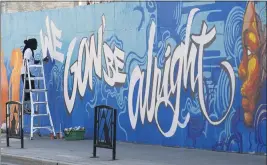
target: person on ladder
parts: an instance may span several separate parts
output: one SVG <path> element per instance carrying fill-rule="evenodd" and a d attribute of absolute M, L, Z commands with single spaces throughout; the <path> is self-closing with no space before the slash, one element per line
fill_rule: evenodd
<path fill-rule="evenodd" d="M 22 52 L 24 61 L 27 60 L 28 60 L 29 65 L 36 64 L 38 64 L 42 61 L 34 59 L 34 50 L 36 50 L 38 45 L 37 40 L 34 38 L 30 38 L 32 39 L 24 40 L 24 43 L 25 45 Z M 23 83 L 26 83 L 26 89 L 29 89 L 29 81 L 24 82 L 24 76 L 28 77 L 26 69 L 28 67 L 24 66 L 26 65 L 26 62 L 24 62 L 21 69 L 21 76 Z M 25 106 L 24 104 L 24 113 L 29 114 L 31 113 L 30 105 L 29 108 L 27 103 Z M 24 101 L 30 103 L 30 93 L 25 93 L 24 97 Z M 34 80 L 31 80 L 31 85 L 32 89 L 35 89 L 35 85 Z M 43 59 L 44 62 L 48 62 L 49 59 L 48 56 Z M 32 77 L 36 77 L 35 76 L 30 73 L 31 78 Z"/>

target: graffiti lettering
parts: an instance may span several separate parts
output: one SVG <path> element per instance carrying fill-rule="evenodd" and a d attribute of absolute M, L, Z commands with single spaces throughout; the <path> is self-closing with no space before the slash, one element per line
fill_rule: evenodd
<path fill-rule="evenodd" d="M 63 63 L 64 59 L 64 54 L 61 53 L 56 50 L 57 48 L 61 49 L 62 44 L 58 39 L 62 38 L 61 37 L 61 33 L 62 31 L 58 29 L 52 20 L 51 21 L 51 26 L 50 28 L 49 17 L 46 17 L 46 22 L 47 34 L 48 36 L 44 35 L 46 36 L 43 35 L 42 28 L 40 32 L 40 37 L 42 48 L 43 57 L 46 57 L 47 55 L 47 50 L 48 50 L 51 56 L 52 60 L 54 59 L 62 63 Z M 51 27 L 51 31 L 50 29 Z"/>
<path fill-rule="evenodd" d="M 110 86 L 114 86 L 117 83 L 124 83 L 126 78 L 125 74 L 120 72 L 124 66 L 124 52 L 115 46 L 114 53 L 111 49 L 105 42 L 103 45 L 103 34 L 105 26 L 105 18 L 103 15 L 102 20 L 102 24 L 98 31 L 98 42 L 97 53 L 96 51 L 95 42 L 95 38 L 93 34 L 90 38 L 90 44 L 88 38 L 83 38 L 80 43 L 78 58 L 77 62 L 76 60 L 70 67 L 70 62 L 73 52 L 74 47 L 76 42 L 76 38 L 73 39 L 69 46 L 65 65 L 64 78 L 64 96 L 67 107 L 68 112 L 71 113 L 73 108 L 76 94 L 78 86 L 79 93 L 83 98 L 88 80 L 89 77 L 89 86 L 91 91 L 93 88 L 93 68 L 95 71 L 97 76 L 100 78 L 102 77 L 102 63 L 101 59 L 102 47 L 104 52 L 107 71 L 104 70 L 104 79 Z M 71 97 L 69 99 L 68 88 L 68 79 L 69 69 L 73 77 L 73 85 Z M 85 59 L 86 57 L 83 79 L 82 76 L 82 58 L 85 50 Z"/>
<path fill-rule="evenodd" d="M 107 72 L 104 71 L 104 78 L 107 83 L 111 86 L 114 86 L 116 82 L 117 83 L 124 83 L 126 79 L 126 74 L 122 73 L 121 72 L 124 66 L 124 52 L 115 46 L 114 53 L 112 51 L 110 47 L 105 43 L 104 45 L 104 49 L 105 59 L 107 66 Z"/>
<path fill-rule="evenodd" d="M 185 128 L 190 119 L 190 115 L 188 112 L 183 123 L 179 122 L 180 108 L 180 98 L 182 78 L 183 78 L 183 87 L 187 88 L 188 75 L 190 70 L 190 87 L 194 93 L 196 84 L 198 84 L 199 102 L 203 113 L 207 120 L 213 125 L 217 125 L 224 121 L 231 108 L 233 102 L 235 87 L 235 81 L 234 72 L 230 64 L 225 61 L 221 63 L 230 76 L 231 86 L 231 99 L 230 104 L 226 113 L 220 121 L 212 121 L 209 116 L 206 110 L 204 98 L 203 83 L 203 68 L 202 62 L 204 47 L 211 43 L 214 39 L 216 34 L 216 30 L 214 26 L 210 31 L 207 32 L 207 26 L 205 22 L 203 22 L 200 35 L 192 35 L 191 38 L 194 41 L 190 41 L 190 35 L 191 27 L 194 16 L 199 9 L 192 9 L 189 15 L 186 31 L 186 35 L 185 42 L 176 47 L 171 58 L 170 56 L 171 52 L 170 44 L 168 46 L 165 53 L 166 60 L 163 75 L 163 81 L 162 78 L 162 71 L 157 66 L 157 57 L 154 57 L 154 70 L 152 70 L 152 52 L 155 33 L 156 26 L 154 22 L 152 22 L 150 29 L 148 44 L 147 74 L 145 79 L 145 73 L 141 70 L 139 66 L 135 67 L 132 73 L 129 86 L 128 101 L 128 111 L 131 125 L 133 129 L 135 129 L 140 108 L 140 116 L 143 125 L 146 114 L 149 122 L 152 122 L 154 117 L 159 130 L 166 137 L 172 137 L 176 131 L 177 127 Z M 172 123 L 170 128 L 166 133 L 162 130 L 158 120 L 158 113 L 159 107 L 163 102 L 166 108 L 168 106 L 172 109 L 173 113 Z M 137 94 L 137 99 L 133 98 L 134 92 L 134 88 L 139 80 L 139 84 Z M 170 96 L 175 94 L 176 91 L 176 98 L 175 105 L 172 104 L 170 100 Z M 197 54 L 198 52 L 198 58 L 197 65 L 198 72 L 195 78 L 194 77 L 195 67 Z M 152 90 L 150 92 L 151 77 L 151 73 L 153 73 Z M 135 114 L 133 110 L 133 100 L 136 100 Z M 146 83 L 144 97 L 143 94 L 143 88 L 144 82 Z M 149 94 L 151 94 L 150 108 L 149 106 Z M 174 70 L 178 63 L 178 71 Z M 176 80 L 173 75 L 177 73 Z"/>

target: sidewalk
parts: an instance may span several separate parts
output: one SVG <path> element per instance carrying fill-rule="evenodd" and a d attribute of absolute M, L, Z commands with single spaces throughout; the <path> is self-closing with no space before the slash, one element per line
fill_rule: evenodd
<path fill-rule="evenodd" d="M 175 148 L 136 144 L 117 142 L 117 159 L 119 160 L 112 161 L 112 150 L 102 149 L 97 149 L 97 155 L 100 158 L 89 158 L 92 156 L 93 144 L 91 140 L 75 141 L 55 140 L 51 140 L 47 138 L 40 138 L 30 141 L 29 138 L 25 138 L 25 148 L 20 150 L 20 141 L 16 139 L 11 139 L 10 146 L 8 149 L 6 146 L 5 137 L 1 137 L 2 161 L 6 162 L 31 165 L 36 164 L 40 165 L 45 164 L 49 165 L 51 164 L 66 165 L 70 164 L 77 165 L 212 165 L 266 165 L 266 156 L 261 155 L 239 154 L 235 153 L 215 152 L 202 150 Z"/>

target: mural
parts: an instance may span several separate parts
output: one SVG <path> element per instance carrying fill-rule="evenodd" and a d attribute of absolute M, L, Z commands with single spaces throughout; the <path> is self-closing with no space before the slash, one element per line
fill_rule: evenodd
<path fill-rule="evenodd" d="M 251 153 L 267 153 L 266 144 L 266 124 L 267 112 L 266 89 L 267 62 L 266 41 L 266 2 L 149 2 L 122 2 L 91 5 L 69 9 L 62 9 L 34 12 L 7 14 L 3 15 L 2 32 L 2 46 L 4 50 L 4 61 L 1 60 L 1 67 L 6 67 L 6 74 L 1 74 L 3 83 L 0 94 L 7 93 L 6 89 L 10 88 L 12 95 L 11 99 L 18 100 L 22 95 L 22 85 L 19 70 L 21 66 L 21 47 L 25 38 L 33 37 L 38 40 L 38 47 L 35 53 L 36 58 L 50 57 L 50 61 L 45 66 L 45 73 L 49 97 L 49 104 L 56 130 L 78 126 L 86 127 L 86 136 L 91 139 L 93 135 L 93 108 L 97 105 L 106 104 L 118 109 L 118 125 L 117 133 L 118 139 L 122 141 L 205 149 L 230 152 Z M 1 104 L 3 108 L 6 98 L 2 97 Z M 25 124 L 29 124 L 29 119 L 25 114 Z M 18 25 L 22 27 L 19 32 L 14 28 Z M 33 22 L 35 26 L 25 26 Z M 40 122 L 46 124 L 49 120 Z"/>
<path fill-rule="evenodd" d="M 7 73 L 6 68 L 4 64 L 4 55 L 2 50 L 1 55 L 1 65 L 0 63 L 1 71 L 1 123 L 5 123 L 6 108 L 6 104 L 5 104 L 8 100 L 8 84 Z"/>
<path fill-rule="evenodd" d="M 241 88 L 242 100 L 242 106 L 244 110 L 244 116 L 245 122 L 247 126 L 253 126 L 254 117 L 253 117 L 256 109 L 256 105 L 260 96 L 260 92 L 262 84 L 266 81 L 266 49 L 266 26 L 262 29 L 261 21 L 255 10 L 254 5 L 251 1 L 247 6 L 244 17 L 244 21 L 242 29 L 243 54 L 241 63 L 239 67 L 239 77 L 243 80 L 243 84 Z"/>
<path fill-rule="evenodd" d="M 21 68 L 23 63 L 22 54 L 21 50 L 18 47 L 17 49 L 13 49 L 11 56 L 10 63 L 10 68 L 12 68 L 12 71 L 11 76 L 9 82 L 9 96 L 10 100 L 19 102 L 21 101 L 20 96 L 20 88 Z M 19 128 L 19 120 L 18 115 L 19 117 L 19 112 L 17 111 L 19 107 L 16 105 L 11 105 L 10 110 L 10 116 L 11 122 L 10 120 L 10 125 L 12 125 L 12 121 L 15 122 L 14 126 L 10 128 L 14 128 L 12 130 L 13 132 L 14 130 L 17 135 Z"/>

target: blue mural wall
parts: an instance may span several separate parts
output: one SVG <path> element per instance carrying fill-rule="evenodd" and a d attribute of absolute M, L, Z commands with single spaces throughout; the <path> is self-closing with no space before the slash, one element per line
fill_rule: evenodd
<path fill-rule="evenodd" d="M 266 2 L 150 2 L 127 2 L 109 3 L 78 7 L 69 9 L 61 9 L 9 14 L 3 14 L 1 21 L 2 45 L 7 78 L 9 81 L 12 70 L 10 63 L 12 50 L 16 48 L 23 48 L 25 39 L 35 37 L 38 41 L 38 48 L 35 52 L 36 56 L 43 57 L 49 56 L 51 60 L 45 66 L 46 81 L 48 89 L 49 103 L 56 131 L 69 127 L 82 126 L 86 128 L 86 137 L 93 138 L 93 109 L 96 105 L 105 104 L 118 109 L 117 138 L 121 141 L 205 149 L 236 152 L 266 153 L 266 32 Z M 29 118 L 25 115 L 25 125 L 29 124 Z M 23 87 L 21 81 L 20 96 Z M 42 121 L 43 126 L 49 121 Z"/>

